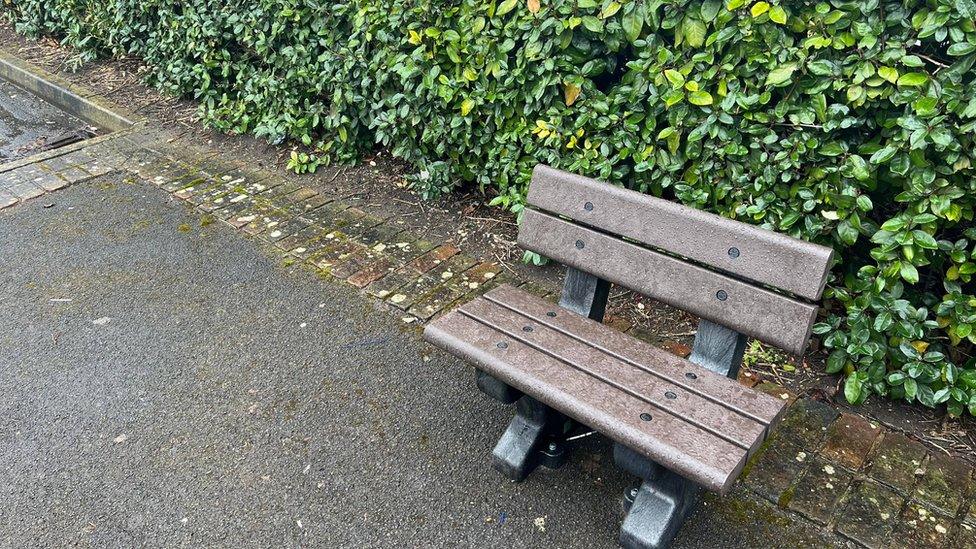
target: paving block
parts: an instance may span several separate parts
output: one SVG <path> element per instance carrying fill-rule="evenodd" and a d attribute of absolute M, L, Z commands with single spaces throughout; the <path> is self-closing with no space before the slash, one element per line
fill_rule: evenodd
<path fill-rule="evenodd" d="M 307 226 L 296 232 L 276 241 L 275 246 L 285 251 L 290 251 L 301 247 L 307 249 L 307 246 L 323 237 L 329 230 L 313 225 Z"/>
<path fill-rule="evenodd" d="M 458 275 L 445 270 L 445 274 L 452 274 L 445 282 L 426 295 L 407 311 L 419 318 L 426 320 L 431 318 L 439 312 L 464 296 L 471 293 L 481 293 L 477 291 L 482 285 L 495 278 L 500 270 L 499 265 L 492 263 L 482 263 L 463 272 Z"/>
<path fill-rule="evenodd" d="M 226 221 L 231 224 L 237 226 L 233 221 L 240 217 L 245 217 L 255 212 L 260 208 L 267 207 L 267 201 L 264 194 L 235 193 L 227 196 L 225 202 L 215 209 L 210 209 L 209 212 L 216 217 Z"/>
<path fill-rule="evenodd" d="M 327 204 L 334 202 L 335 198 L 321 193 L 295 204 L 299 215 L 306 213 L 319 208 Z"/>
<path fill-rule="evenodd" d="M 424 274 L 438 266 L 441 263 L 452 257 L 461 251 L 452 244 L 447 243 L 441 245 L 409 262 L 408 266 L 420 274 Z"/>
<path fill-rule="evenodd" d="M 774 436 L 789 439 L 794 445 L 809 451 L 815 451 L 819 449 L 823 439 L 827 432 L 829 426 L 835 421 L 839 414 L 835 409 L 828 405 L 811 399 L 800 399 L 787 411 L 782 421 L 774 432 Z M 756 387 L 762 389 L 765 384 L 761 384 Z M 773 389 L 772 394 L 777 395 L 777 390 Z M 783 390 L 779 390 L 780 395 Z"/>
<path fill-rule="evenodd" d="M 91 176 L 85 172 L 81 172 L 82 176 L 78 178 L 78 173 L 69 173 L 61 172 L 61 174 L 45 173 L 34 177 L 30 180 L 33 184 L 42 188 L 47 192 L 52 192 L 66 187 L 70 184 Z"/>
<path fill-rule="evenodd" d="M 952 527 L 952 518 L 931 510 L 924 506 L 911 501 L 904 509 L 897 522 L 889 547 L 894 547 L 916 549 L 928 549 L 948 546 L 950 528 Z"/>
<path fill-rule="evenodd" d="M 291 202 L 300 202 L 316 196 L 319 194 L 317 190 L 306 186 L 301 186 L 284 196 L 285 198 Z"/>
<path fill-rule="evenodd" d="M 291 254 L 304 260 L 312 258 L 326 250 L 343 242 L 348 241 L 348 237 L 339 231 L 329 231 L 318 238 L 307 241 L 300 246 L 291 250 Z"/>
<path fill-rule="evenodd" d="M 859 416 L 844 413 L 828 429 L 825 445 L 822 454 L 826 459 L 852 470 L 858 470 L 866 460 L 875 442 L 881 434 L 881 429 L 875 424 Z"/>
<path fill-rule="evenodd" d="M 43 164 L 50 170 L 54 172 L 58 172 L 78 165 L 79 163 L 84 161 L 84 158 L 77 151 L 59 156 L 43 159 Z"/>
<path fill-rule="evenodd" d="M 923 468 L 923 473 L 919 478 L 913 493 L 913 499 L 950 516 L 955 516 L 961 508 L 969 491 L 972 480 L 972 468 L 965 462 L 959 459 L 939 453 L 933 454 Z"/>
<path fill-rule="evenodd" d="M 757 494 L 778 505 L 782 503 L 788 503 L 791 497 L 791 488 L 794 483 L 808 468 L 813 457 L 801 448 L 785 438 L 779 437 L 766 442 L 746 467 L 744 483 Z"/>
<path fill-rule="evenodd" d="M 92 175 L 80 167 L 76 166 L 73 166 L 57 172 L 56 176 L 66 181 L 66 184 L 72 184 L 92 177 Z"/>
<path fill-rule="evenodd" d="M 349 208 L 346 204 L 339 202 L 333 202 L 316 209 L 302 213 L 301 217 L 309 221 L 313 224 L 332 230 L 340 230 L 348 236 L 350 233 L 346 231 L 351 228 L 353 232 L 358 234 L 361 230 L 359 225 L 354 226 L 357 220 L 366 217 L 366 213 L 357 208 Z M 382 222 L 377 218 L 370 218 L 376 220 L 376 222 Z"/>
<path fill-rule="evenodd" d="M 405 267 L 401 267 L 397 269 L 367 286 L 365 290 L 367 294 L 381 299 L 385 299 L 397 294 L 400 289 L 412 284 L 417 283 L 419 278 L 432 278 L 419 275 L 412 269 Z M 402 296 L 401 300 L 406 298 L 406 294 L 398 294 Z"/>
<path fill-rule="evenodd" d="M 174 193 L 185 188 L 196 184 L 205 180 L 205 175 L 190 170 L 176 172 L 171 175 L 149 174 L 153 176 L 149 180 L 165 191 L 170 193 Z"/>
<path fill-rule="evenodd" d="M 363 288 L 382 278 L 393 271 L 393 261 L 388 258 L 381 258 L 348 278 L 347 281 L 358 288 Z"/>
<path fill-rule="evenodd" d="M 398 264 L 404 264 L 429 251 L 434 248 L 434 244 L 428 241 L 420 239 L 414 240 L 408 240 L 404 234 L 399 235 L 405 239 L 395 243 L 391 246 L 386 247 L 384 251 L 390 257 Z"/>
<path fill-rule="evenodd" d="M 216 189 L 222 189 L 222 181 L 217 177 L 207 175 L 203 175 L 200 179 L 195 180 L 193 184 L 183 188 L 173 193 L 173 196 L 186 201 L 194 205 L 199 205 L 211 190 Z"/>
<path fill-rule="evenodd" d="M 976 525 L 965 523 L 961 523 L 956 528 L 952 536 L 952 542 L 950 546 L 954 549 L 976 549 Z"/>
<path fill-rule="evenodd" d="M 826 524 L 837 510 L 838 504 L 846 492 L 852 481 L 852 475 L 836 465 L 820 459 L 814 459 L 806 473 L 794 487 L 788 504 L 789 508 L 820 524 Z"/>
<path fill-rule="evenodd" d="M 277 227 L 289 221 L 293 218 L 293 214 L 282 209 L 273 206 L 265 211 L 240 229 L 247 234 L 253 236 L 268 231 L 272 231 Z"/>
<path fill-rule="evenodd" d="M 212 186 L 198 194 L 194 203 L 203 211 L 210 212 L 222 208 L 231 199 L 236 196 L 253 194 L 248 192 L 248 184 L 251 183 L 248 178 L 239 172 L 222 174 L 219 179 L 220 184 Z"/>
<path fill-rule="evenodd" d="M 483 291 L 485 286 L 496 280 L 502 269 L 499 264 L 492 262 L 483 262 L 463 272 L 460 277 L 459 284 L 467 289 L 469 293 L 480 295 Z"/>
<path fill-rule="evenodd" d="M 10 207 L 19 202 L 19 199 L 13 195 L 4 191 L 5 190 L 0 189 L 0 210 Z"/>
<path fill-rule="evenodd" d="M 860 483 L 853 488 L 842 510 L 838 515 L 835 528 L 842 535 L 872 549 L 881 547 L 890 536 L 898 519 L 901 510 L 905 502 L 905 498 L 886 486 L 868 479 Z"/>
<path fill-rule="evenodd" d="M 361 248 L 354 253 L 337 262 L 332 266 L 331 273 L 336 278 L 345 280 L 383 257 L 382 254 L 370 248 Z"/>
<path fill-rule="evenodd" d="M 12 185 L 4 188 L 6 192 L 13 195 L 22 201 L 25 201 L 45 194 L 45 190 L 41 187 L 34 184 L 34 183 L 20 181 L 22 182 L 16 182 Z"/>
<path fill-rule="evenodd" d="M 116 168 L 106 161 L 96 158 L 89 161 L 85 162 L 81 167 L 94 177 L 105 175 L 115 170 Z"/>
<path fill-rule="evenodd" d="M 282 239 L 286 238 L 312 226 L 310 222 L 300 217 L 295 217 L 287 221 L 276 226 L 272 229 L 261 234 L 261 238 L 271 243 L 275 243 Z"/>
<path fill-rule="evenodd" d="M 868 475 L 873 478 L 894 488 L 902 494 L 909 494 L 913 488 L 916 481 L 916 471 L 920 470 L 927 452 L 925 446 L 918 442 L 912 440 L 900 433 L 888 431 L 877 445 L 874 455 L 871 459 Z"/>
<path fill-rule="evenodd" d="M 349 241 L 343 241 L 319 251 L 316 255 L 310 257 L 309 261 L 318 268 L 324 270 L 331 272 L 332 267 L 354 254 L 364 249 L 360 244 Z"/>
<path fill-rule="evenodd" d="M 475 265 L 476 261 L 467 256 L 456 255 L 442 262 L 423 276 L 416 274 L 411 282 L 400 288 L 389 298 L 390 302 L 401 309 L 408 310 L 414 305 L 425 298 L 437 288 L 452 278 L 458 273 L 462 273 Z"/>

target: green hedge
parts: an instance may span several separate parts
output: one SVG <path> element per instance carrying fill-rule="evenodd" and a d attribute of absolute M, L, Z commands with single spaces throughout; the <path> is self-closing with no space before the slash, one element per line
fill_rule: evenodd
<path fill-rule="evenodd" d="M 976 323 L 976 229 L 972 225 L 976 195 L 972 158 L 976 108 L 976 0 L 786 2 L 619 0 L 353 0 L 329 2 L 310 0 L 169 1 L 163 0 L 0 0 L 21 33 L 59 36 L 81 56 L 135 54 L 149 62 L 151 82 L 168 92 L 198 99 L 206 120 L 221 130 L 255 134 L 274 142 L 298 140 L 318 153 L 293 157 L 292 168 L 302 171 L 325 161 L 352 160 L 379 143 L 415 167 L 414 183 L 428 196 L 449 191 L 461 181 L 477 182 L 500 205 L 519 212 L 532 165 L 542 161 L 837 248 L 840 261 L 828 286 L 829 317 L 815 329 L 831 352 L 827 369 L 847 372 L 846 397 L 856 403 L 873 393 L 976 414 L 976 363 L 972 357 Z"/>

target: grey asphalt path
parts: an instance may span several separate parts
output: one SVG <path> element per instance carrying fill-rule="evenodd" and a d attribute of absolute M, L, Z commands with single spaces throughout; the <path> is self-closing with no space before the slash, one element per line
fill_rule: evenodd
<path fill-rule="evenodd" d="M 487 464 L 491 448 L 510 417 L 510 411 L 476 392 L 471 369 L 426 345 L 397 315 L 380 309 L 346 286 L 324 281 L 301 268 L 285 268 L 279 258 L 222 224 L 203 226 L 199 217 L 151 186 L 114 176 L 78 185 L 0 213 L 0 547 L 401 547 L 614 547 L 620 519 L 619 496 L 631 480 L 611 467 L 608 443 L 596 436 L 586 438 L 568 465 L 557 471 L 540 471 L 520 485 L 503 479 Z M 683 531 L 678 547 L 830 546 L 834 541 L 740 492 L 735 498 L 710 499 Z"/>

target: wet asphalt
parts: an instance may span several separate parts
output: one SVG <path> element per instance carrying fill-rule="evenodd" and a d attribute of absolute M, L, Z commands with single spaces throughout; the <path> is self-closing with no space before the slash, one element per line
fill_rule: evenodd
<path fill-rule="evenodd" d="M 14 160 L 37 152 L 44 142 L 52 140 L 66 133 L 86 128 L 88 125 L 72 115 L 0 78 L 0 163 Z"/>
<path fill-rule="evenodd" d="M 154 187 L 115 175 L 81 184 L 0 212 L 0 471 L 0 547 L 614 547 L 622 515 L 619 496 L 634 480 L 611 466 L 608 442 L 595 435 L 581 440 L 568 464 L 557 471 L 541 470 L 519 485 L 502 478 L 489 465 L 490 450 L 511 416 L 510 410 L 477 392 L 470 367 L 420 342 L 418 330 L 343 284 L 323 280 L 301 267 L 285 267 L 282 258 L 220 223 L 210 224 Z M 677 547 L 824 547 L 839 542 L 740 489 L 724 500 L 711 497 L 681 532 Z"/>

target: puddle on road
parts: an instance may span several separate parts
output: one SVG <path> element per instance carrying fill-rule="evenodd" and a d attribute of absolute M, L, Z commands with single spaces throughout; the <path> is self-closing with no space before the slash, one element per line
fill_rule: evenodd
<path fill-rule="evenodd" d="M 88 138 L 95 135 L 95 129 L 85 122 L 28 92 L 0 78 L 0 164 L 11 161 Z"/>

